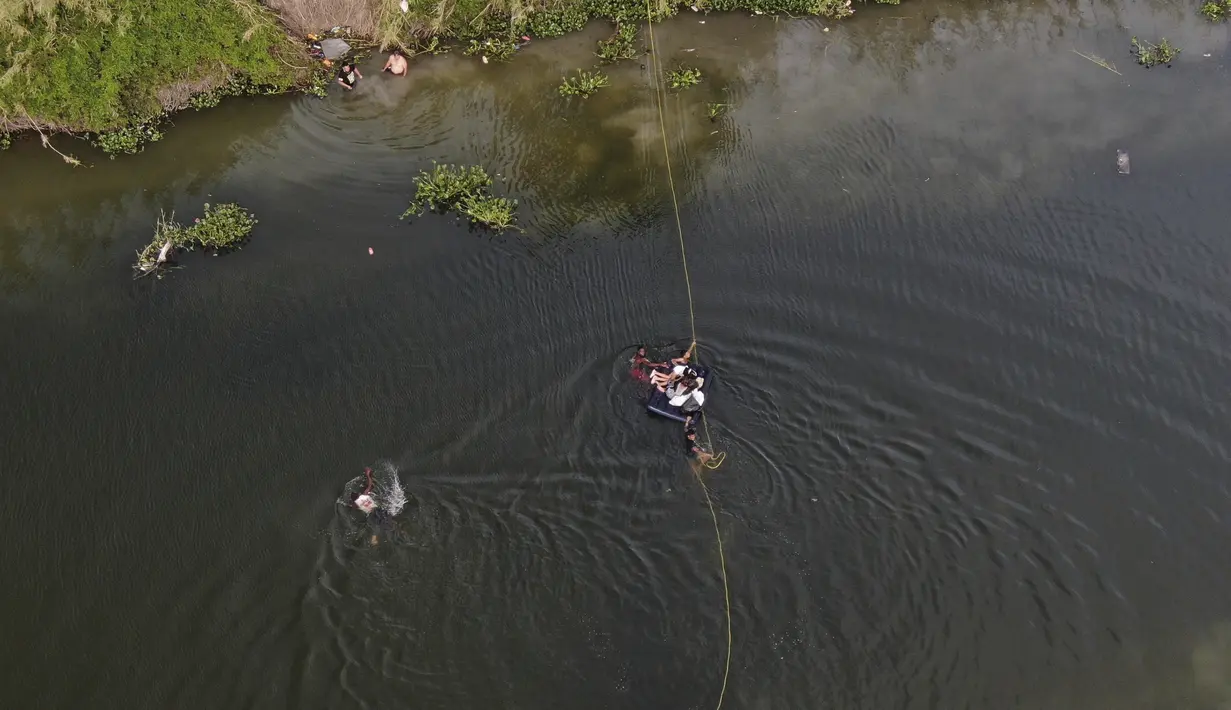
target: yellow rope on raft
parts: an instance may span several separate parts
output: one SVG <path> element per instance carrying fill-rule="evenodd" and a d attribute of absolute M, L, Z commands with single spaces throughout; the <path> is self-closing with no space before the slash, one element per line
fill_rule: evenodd
<path fill-rule="evenodd" d="M 698 361 L 694 305 L 687 262 L 684 236 L 677 194 L 674 182 L 664 115 L 664 92 L 662 86 L 662 77 L 654 33 L 650 0 L 646 0 L 648 35 L 650 47 L 652 74 L 668 179 L 678 236 L 688 301 L 690 326 L 692 341 L 690 349 Z M 725 607 L 727 634 L 727 646 L 722 685 L 715 710 L 721 710 L 728 683 L 733 645 L 731 602 L 722 537 L 715 508 L 699 468 L 694 470 L 695 476 L 702 489 L 713 522 L 721 568 Z M 709 469 L 717 469 L 725 460 L 726 452 L 721 452 L 702 464 Z M 701 417 L 704 424 L 708 448 L 713 451 L 712 440 L 706 418 Z"/>

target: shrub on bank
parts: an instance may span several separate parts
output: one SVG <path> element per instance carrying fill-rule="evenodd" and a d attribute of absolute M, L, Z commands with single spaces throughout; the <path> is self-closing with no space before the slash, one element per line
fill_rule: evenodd
<path fill-rule="evenodd" d="M 288 89 L 300 78 L 292 67 L 300 51 L 278 24 L 276 18 L 253 0 L 46 0 L 36 3 L 0 2 L 0 126 L 0 130 L 27 128 L 32 122 L 53 129 L 104 134 L 112 130 L 147 123 L 168 109 L 183 108 L 192 96 L 224 85 L 234 76 L 241 75 L 248 84 Z"/>

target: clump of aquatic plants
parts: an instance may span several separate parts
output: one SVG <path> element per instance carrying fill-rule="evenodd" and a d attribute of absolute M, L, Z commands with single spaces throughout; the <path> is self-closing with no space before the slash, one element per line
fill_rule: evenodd
<path fill-rule="evenodd" d="M 685 89 L 699 84 L 702 78 L 702 74 L 699 69 L 688 67 L 682 67 L 668 72 L 667 79 L 670 88 L 677 90 Z"/>
<path fill-rule="evenodd" d="M 711 122 L 714 121 L 726 113 L 730 107 L 730 104 L 713 102 L 709 102 L 706 104 L 707 114 Z"/>
<path fill-rule="evenodd" d="M 11 135 L 7 133 L 0 133 L 0 150 L 6 150 L 11 147 L 12 141 Z"/>
<path fill-rule="evenodd" d="M 140 275 L 159 273 L 171 264 L 176 250 L 213 249 L 215 254 L 239 248 L 250 236 L 257 221 L 250 212 L 234 203 L 212 205 L 205 203 L 203 216 L 194 220 L 192 225 L 186 226 L 163 214 L 157 219 L 153 240 L 137 253 L 137 259 L 134 268 Z"/>
<path fill-rule="evenodd" d="M 250 235 L 257 222 L 251 213 L 234 203 L 224 203 L 212 206 L 206 203 L 202 217 L 194 220 L 194 224 L 183 230 L 186 238 L 184 248 L 192 248 L 196 246 L 217 250 L 225 250 L 234 249 L 241 245 Z"/>
<path fill-rule="evenodd" d="M 1173 46 L 1166 38 L 1161 39 L 1158 44 L 1139 39 L 1134 36 L 1131 41 L 1132 47 L 1132 52 L 1135 56 L 1138 64 L 1148 68 L 1161 64 L 1169 65 L 1181 51 L 1178 47 Z"/>
<path fill-rule="evenodd" d="M 416 190 L 415 198 L 401 217 L 419 215 L 428 210 L 441 212 L 455 209 L 465 197 L 475 194 L 482 194 L 492 183 L 492 179 L 481 166 L 461 166 L 436 164 L 431 171 L 421 173 L 413 179 Z"/>
<path fill-rule="evenodd" d="M 135 154 L 140 152 L 146 144 L 160 140 L 165 136 L 153 121 L 141 124 L 125 127 L 95 135 L 92 141 L 94 145 L 106 152 L 113 158 L 118 154 Z"/>
<path fill-rule="evenodd" d="M 1231 13 L 1231 0 L 1209 0 L 1200 6 L 1199 11 L 1205 18 L 1212 22 L 1220 22 L 1226 20 Z"/>
<path fill-rule="evenodd" d="M 485 58 L 497 61 L 507 61 L 518 51 L 518 43 L 510 37 L 493 37 L 483 40 L 473 39 L 462 53 L 468 56 L 480 55 Z"/>
<path fill-rule="evenodd" d="M 473 223 L 481 225 L 500 233 L 514 226 L 517 204 L 516 200 L 486 195 L 468 195 L 459 206 L 459 211 Z"/>
<path fill-rule="evenodd" d="M 416 191 L 414 198 L 400 219 L 420 215 L 427 211 L 442 212 L 453 211 L 466 217 L 473 223 L 500 232 L 513 227 L 517 201 L 490 195 L 489 188 L 494 181 L 481 166 L 461 166 L 436 164 L 431 171 L 424 171 L 413 179 Z"/>
<path fill-rule="evenodd" d="M 598 43 L 597 55 L 605 62 L 613 62 L 630 59 L 638 56 L 639 52 L 636 46 L 637 32 L 636 24 L 621 24 L 611 37 Z"/>
<path fill-rule="evenodd" d="M 600 71 L 586 71 L 579 69 L 573 77 L 566 77 L 558 89 L 561 96 L 578 96 L 582 98 L 587 98 L 602 88 L 609 86 L 610 82 L 609 77 Z"/>

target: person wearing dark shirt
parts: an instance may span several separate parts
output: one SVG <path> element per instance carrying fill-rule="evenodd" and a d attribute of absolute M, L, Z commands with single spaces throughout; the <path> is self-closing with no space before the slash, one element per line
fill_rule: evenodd
<path fill-rule="evenodd" d="M 685 442 L 686 456 L 696 460 L 703 465 L 713 458 L 713 455 L 703 450 L 700 444 L 697 440 L 697 433 L 695 429 L 687 429 L 685 433 L 686 438 Z"/>
<path fill-rule="evenodd" d="M 343 63 L 339 69 L 338 74 L 337 82 L 343 86 L 346 90 L 352 90 L 356 84 L 358 80 L 363 78 L 361 74 L 353 62 L 348 61 Z"/>

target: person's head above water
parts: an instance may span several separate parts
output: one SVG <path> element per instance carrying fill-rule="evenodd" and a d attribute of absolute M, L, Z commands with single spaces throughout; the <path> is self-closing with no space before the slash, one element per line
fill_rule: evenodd
<path fill-rule="evenodd" d="M 645 346 L 638 346 L 636 352 L 637 356 L 645 357 L 647 353 L 647 350 Z"/>
<path fill-rule="evenodd" d="M 365 513 L 372 513 L 377 507 L 375 500 L 370 495 L 366 494 L 361 494 L 356 497 L 354 503 L 356 507 Z"/>

